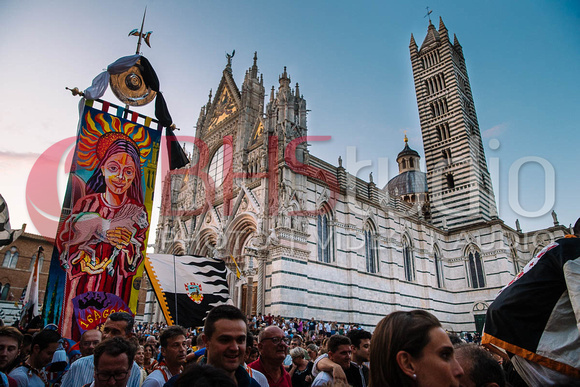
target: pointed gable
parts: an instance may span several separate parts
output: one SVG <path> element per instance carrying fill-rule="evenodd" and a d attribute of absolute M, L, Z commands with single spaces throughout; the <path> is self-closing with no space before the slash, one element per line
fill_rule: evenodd
<path fill-rule="evenodd" d="M 229 71 L 224 70 L 222 79 L 217 91 L 205 124 L 208 132 L 211 131 L 220 124 L 229 118 L 234 116 L 240 111 L 241 105 L 241 98 L 240 93 Z"/>

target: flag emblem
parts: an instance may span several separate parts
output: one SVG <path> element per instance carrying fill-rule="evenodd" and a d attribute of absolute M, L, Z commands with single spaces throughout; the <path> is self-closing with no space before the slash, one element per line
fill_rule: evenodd
<path fill-rule="evenodd" d="M 190 283 L 186 283 L 185 286 L 189 298 L 197 304 L 200 304 L 203 299 L 202 286 L 202 284 L 192 282 Z"/>

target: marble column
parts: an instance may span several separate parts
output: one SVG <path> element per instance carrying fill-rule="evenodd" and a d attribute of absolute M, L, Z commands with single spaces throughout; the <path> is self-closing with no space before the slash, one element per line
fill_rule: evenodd
<path fill-rule="evenodd" d="M 243 312 L 247 315 L 251 315 L 252 313 L 253 284 L 253 280 L 254 281 L 252 276 L 248 276 L 250 277 L 247 277 L 247 282 L 246 303 L 246 310 Z"/>
<path fill-rule="evenodd" d="M 258 280 L 257 299 L 257 303 L 256 314 L 264 314 L 265 306 L 264 308 L 265 300 L 265 273 L 266 259 L 259 256 L 258 261 Z"/>

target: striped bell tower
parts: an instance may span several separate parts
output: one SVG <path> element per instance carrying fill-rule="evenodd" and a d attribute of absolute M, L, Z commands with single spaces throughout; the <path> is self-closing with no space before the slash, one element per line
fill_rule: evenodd
<path fill-rule="evenodd" d="M 440 227 L 451 229 L 496 218 L 497 212 L 491 181 L 485 158 L 483 146 L 464 58 L 462 48 L 455 36 L 453 43 L 450 42 L 447 30 L 441 18 L 438 31 L 429 20 L 427 35 L 419 49 L 411 34 L 410 53 L 423 140 L 433 224 Z"/>

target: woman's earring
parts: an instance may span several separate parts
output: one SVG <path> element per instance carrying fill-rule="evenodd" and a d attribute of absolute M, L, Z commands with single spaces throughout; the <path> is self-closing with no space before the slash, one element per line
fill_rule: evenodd
<path fill-rule="evenodd" d="M 412 378 L 416 380 L 417 376 L 418 375 L 414 374 L 413 373 Z"/>

